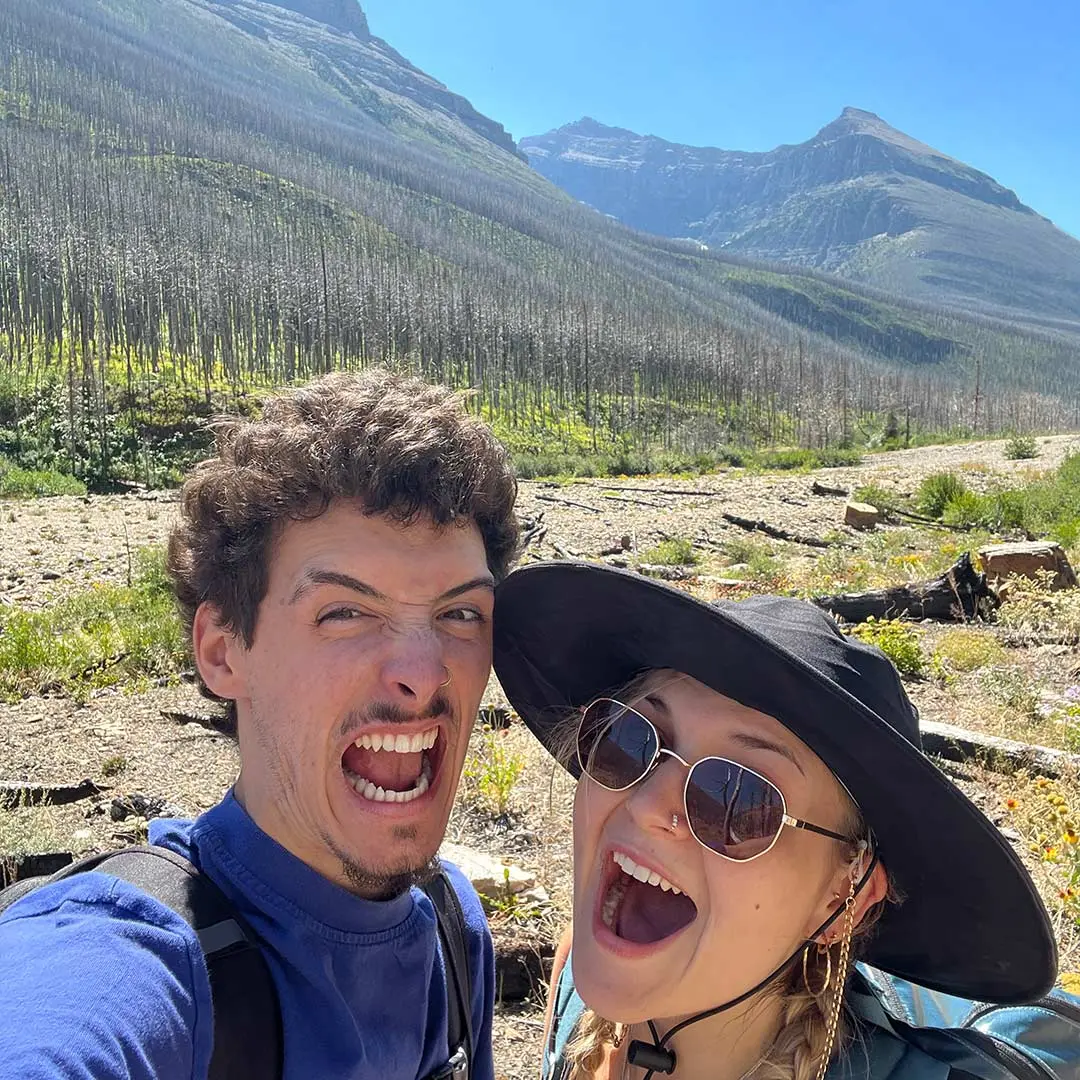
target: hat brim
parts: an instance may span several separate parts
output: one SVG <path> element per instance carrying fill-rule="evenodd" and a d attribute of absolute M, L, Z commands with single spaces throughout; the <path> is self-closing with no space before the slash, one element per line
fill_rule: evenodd
<path fill-rule="evenodd" d="M 934 990 L 987 1002 L 1026 1002 L 1047 992 L 1056 978 L 1056 945 L 1046 911 L 1030 877 L 1003 836 L 971 801 L 915 746 L 865 705 L 806 663 L 767 640 L 727 611 L 635 574 L 584 564 L 536 564 L 512 573 L 497 589 L 494 625 L 494 666 L 501 684 L 514 708 L 547 749 L 571 712 L 599 694 L 616 689 L 644 670 L 664 668 L 686 673 L 712 689 L 779 720 L 818 755 L 849 790 L 875 834 L 883 862 L 905 899 L 886 908 L 864 955 L 869 963 Z"/>

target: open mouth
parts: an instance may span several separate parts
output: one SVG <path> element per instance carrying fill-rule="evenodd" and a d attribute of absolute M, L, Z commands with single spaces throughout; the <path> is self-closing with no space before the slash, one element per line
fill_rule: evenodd
<path fill-rule="evenodd" d="M 372 802 L 409 803 L 423 796 L 431 787 L 442 756 L 442 746 L 439 726 L 422 731 L 409 733 L 365 733 L 347 747 L 342 756 L 342 767 L 346 780 L 361 797 Z"/>
<path fill-rule="evenodd" d="M 640 865 L 622 851 L 613 851 L 607 863 L 601 884 L 600 920 L 610 931 L 622 940 L 642 945 L 656 944 L 675 935 L 692 923 L 697 915 L 697 907 L 688 895 L 656 871 Z"/>

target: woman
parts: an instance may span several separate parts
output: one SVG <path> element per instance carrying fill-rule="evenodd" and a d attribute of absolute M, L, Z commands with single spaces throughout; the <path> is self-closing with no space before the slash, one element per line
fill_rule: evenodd
<path fill-rule="evenodd" d="M 507 695 L 533 732 L 580 779 L 574 809 L 573 930 L 560 948 L 553 980 L 544 1076 L 611 1080 L 672 1072 L 681 1080 L 815 1080 L 838 1053 L 849 1075 L 937 1078 L 950 1069 L 904 1039 L 881 1017 L 873 971 L 848 979 L 858 953 L 878 969 L 947 994 L 993 1002 L 1026 1002 L 1048 991 L 1057 973 L 1053 933 L 1032 881 L 997 830 L 920 751 L 917 713 L 884 654 L 842 635 L 830 618 L 803 601 L 766 597 L 711 606 L 639 576 L 582 564 L 549 564 L 517 571 L 499 588 L 495 620 L 495 667 Z"/>

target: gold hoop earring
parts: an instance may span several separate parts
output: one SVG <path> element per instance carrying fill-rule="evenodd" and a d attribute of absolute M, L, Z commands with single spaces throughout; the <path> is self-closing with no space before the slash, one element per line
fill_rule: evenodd
<path fill-rule="evenodd" d="M 810 984 L 808 970 L 808 960 L 812 946 L 808 943 L 804 948 L 802 962 L 804 987 L 811 996 L 818 998 L 827 993 L 832 981 L 832 964 L 831 951 L 828 946 L 823 947 L 827 960 L 827 966 L 823 985 L 815 991 Z M 822 950 L 819 949 L 819 955 Z"/>
<path fill-rule="evenodd" d="M 452 681 L 452 673 L 449 668 L 444 665 L 444 668 L 447 672 L 447 678 L 445 682 L 439 684 L 439 689 L 449 686 Z"/>
<path fill-rule="evenodd" d="M 837 982 L 826 1023 L 826 1041 L 815 1080 L 823 1080 L 828 1069 L 837 1034 L 840 1015 L 842 1008 L 850 955 L 850 950 L 855 924 L 856 881 L 852 876 L 850 883 L 850 890 L 844 906 L 844 929 L 840 944 L 840 953 L 838 963 Z"/>

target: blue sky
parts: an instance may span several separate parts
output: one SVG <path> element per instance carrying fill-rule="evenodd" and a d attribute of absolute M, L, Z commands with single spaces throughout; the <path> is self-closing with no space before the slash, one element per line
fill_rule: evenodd
<path fill-rule="evenodd" d="M 740 0 L 526 0 L 361 0 L 372 30 L 418 66 L 468 98 L 477 109 L 502 123 L 515 138 L 540 133 L 584 116 L 683 143 L 757 151 L 804 140 L 850 105 L 876 112 L 895 127 L 992 175 L 1061 227 L 1080 238 L 1080 2 L 1076 0 L 981 0 Z"/>

